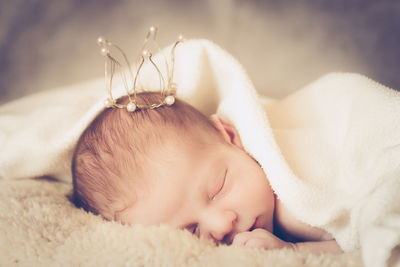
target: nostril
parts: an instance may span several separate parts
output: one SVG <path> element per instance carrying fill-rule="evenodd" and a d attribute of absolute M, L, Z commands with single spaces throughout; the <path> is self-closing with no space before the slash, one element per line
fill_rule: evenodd
<path fill-rule="evenodd" d="M 224 235 L 224 236 L 220 242 L 223 244 L 230 245 L 232 243 L 232 239 L 230 234 L 228 234 Z"/>

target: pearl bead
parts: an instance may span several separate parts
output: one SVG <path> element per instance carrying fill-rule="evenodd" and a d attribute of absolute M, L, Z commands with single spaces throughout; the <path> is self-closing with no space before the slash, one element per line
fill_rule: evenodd
<path fill-rule="evenodd" d="M 145 56 L 150 56 L 150 52 L 147 50 L 143 50 L 142 55 Z"/>
<path fill-rule="evenodd" d="M 104 106 L 107 107 L 111 107 L 113 105 L 113 101 L 109 98 L 108 97 L 105 101 L 104 99 Z"/>
<path fill-rule="evenodd" d="M 130 112 L 132 112 L 136 110 L 136 106 L 133 102 L 129 102 L 131 103 L 127 104 L 126 109 Z"/>
<path fill-rule="evenodd" d="M 151 26 L 149 30 L 152 32 L 153 32 L 157 29 L 153 26 Z"/>
<path fill-rule="evenodd" d="M 179 41 L 182 41 L 183 39 L 183 35 L 179 35 L 178 38 Z"/>
<path fill-rule="evenodd" d="M 105 55 L 109 54 L 109 49 L 105 47 L 102 47 L 101 49 L 101 53 L 103 56 L 107 56 Z"/>
<path fill-rule="evenodd" d="M 165 102 L 168 106 L 172 106 L 170 105 L 174 104 L 175 100 L 175 97 L 171 95 L 169 96 L 167 96 L 164 101 L 165 101 Z"/>
<path fill-rule="evenodd" d="M 106 40 L 104 36 L 99 36 L 97 39 L 97 41 L 98 45 L 102 45 L 106 43 Z"/>

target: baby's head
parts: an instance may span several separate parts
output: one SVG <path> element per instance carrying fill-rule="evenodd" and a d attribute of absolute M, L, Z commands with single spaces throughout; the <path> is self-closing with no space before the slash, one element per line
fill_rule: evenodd
<path fill-rule="evenodd" d="M 114 220 L 128 224 L 139 223 L 145 225 L 167 224 L 179 228 L 185 228 L 199 236 L 229 243 L 235 234 L 256 227 L 272 231 L 272 222 L 274 206 L 274 196 L 263 171 L 256 161 L 245 152 L 236 129 L 231 125 L 215 115 L 208 118 L 188 104 L 177 99 L 175 104 L 154 109 L 147 109 L 130 112 L 119 108 L 106 109 L 92 122 L 82 135 L 75 150 L 72 166 L 75 204 L 95 214 L 99 214 L 109 220 Z M 161 102 L 161 95 L 157 93 L 142 93 L 137 95 L 137 101 L 146 105 Z M 124 98 L 119 101 L 126 104 L 128 99 Z"/>

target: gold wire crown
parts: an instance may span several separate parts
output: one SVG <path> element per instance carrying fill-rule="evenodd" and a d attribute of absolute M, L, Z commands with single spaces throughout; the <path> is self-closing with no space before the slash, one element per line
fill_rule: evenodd
<path fill-rule="evenodd" d="M 102 36 L 98 37 L 97 42 L 101 49 L 101 53 L 105 58 L 105 81 L 107 90 L 109 95 L 104 104 L 107 107 L 124 108 L 131 112 L 140 109 L 154 109 L 166 105 L 174 105 L 177 86 L 173 81 L 173 77 L 175 58 L 175 49 L 178 44 L 184 40 L 180 34 L 171 49 L 171 68 L 169 68 L 168 62 L 161 50 L 159 45 L 156 40 L 156 36 L 158 29 L 157 27 L 151 26 L 144 40 L 140 57 L 134 77 L 131 66 L 126 55 L 120 47 L 112 43 Z M 146 59 L 148 60 L 158 73 L 160 85 L 160 93 L 162 97 L 162 102 L 158 103 L 153 103 L 149 105 L 142 105 L 138 103 L 136 95 L 138 90 L 137 86 L 139 74 Z M 118 103 L 112 94 L 113 78 L 116 71 L 119 74 L 124 86 L 129 101 L 126 105 Z M 152 41 L 164 59 L 168 77 L 167 84 L 159 68 L 153 60 L 151 51 L 148 49 L 149 45 L 149 41 Z M 122 65 L 115 57 L 111 55 L 111 48 L 115 48 L 122 56 L 128 68 L 127 71 L 131 80 L 131 89 L 126 76 L 126 71 L 124 71 Z"/>

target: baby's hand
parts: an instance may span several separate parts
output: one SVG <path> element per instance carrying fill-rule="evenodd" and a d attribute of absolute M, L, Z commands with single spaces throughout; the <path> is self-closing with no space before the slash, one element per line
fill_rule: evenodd
<path fill-rule="evenodd" d="M 234 238 L 232 244 L 242 246 L 254 248 L 273 249 L 278 249 L 286 247 L 289 248 L 293 248 L 293 245 L 280 239 L 268 231 L 261 228 L 257 228 L 250 232 L 249 231 L 238 233 Z"/>

